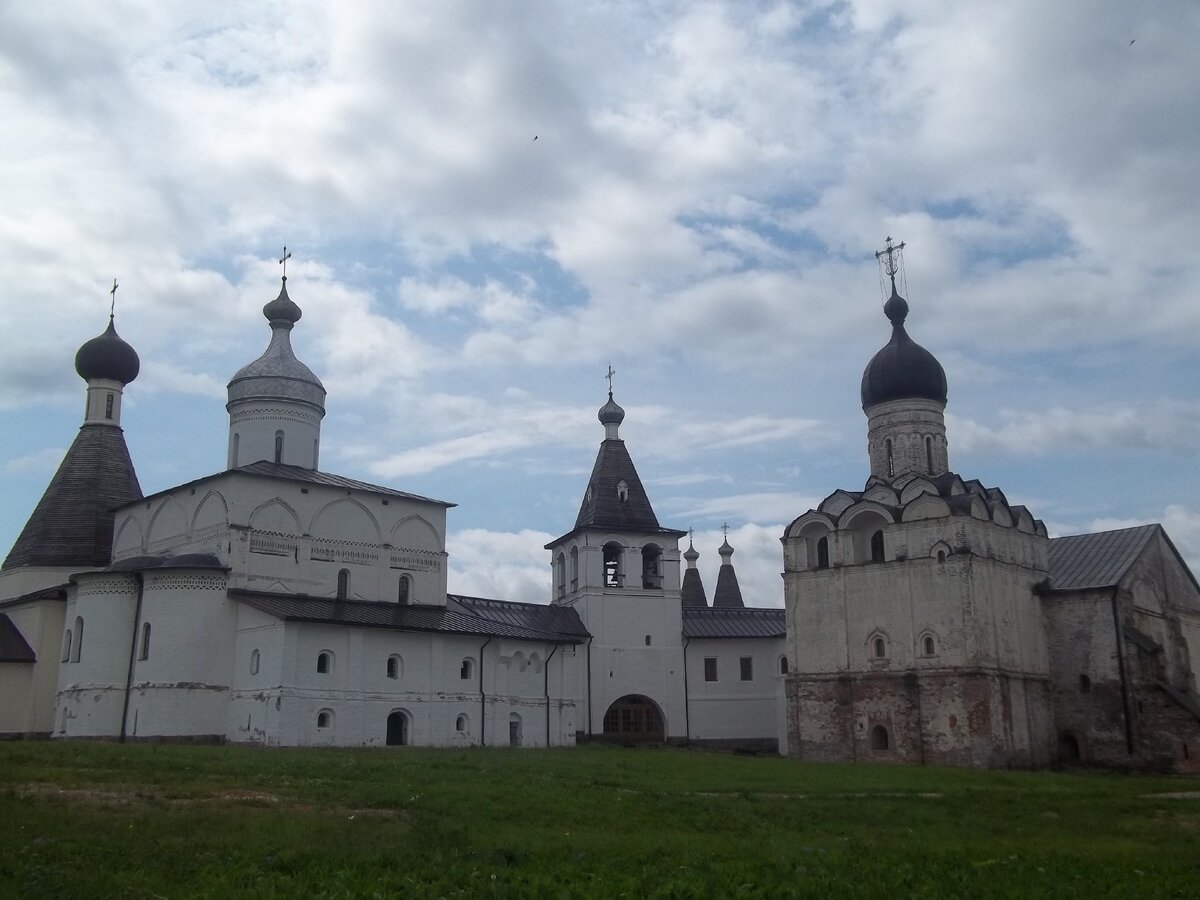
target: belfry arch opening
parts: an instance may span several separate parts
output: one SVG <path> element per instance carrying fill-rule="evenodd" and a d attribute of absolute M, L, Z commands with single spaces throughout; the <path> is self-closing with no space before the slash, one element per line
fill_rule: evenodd
<path fill-rule="evenodd" d="M 665 739 L 665 726 L 663 716 L 657 704 L 649 698 L 642 695 L 626 695 L 613 702 L 605 713 L 603 724 L 603 735 L 605 739 L 626 743 L 662 743 Z"/>

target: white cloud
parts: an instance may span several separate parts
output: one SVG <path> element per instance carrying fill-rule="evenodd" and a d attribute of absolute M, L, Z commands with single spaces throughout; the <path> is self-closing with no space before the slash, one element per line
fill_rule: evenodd
<path fill-rule="evenodd" d="M 555 535 L 526 529 L 518 532 L 501 532 L 475 528 L 450 531 L 447 535 L 447 550 L 449 557 L 448 587 L 451 593 L 533 603 L 549 603 L 551 598 L 550 554 L 544 547 Z"/>
<path fill-rule="evenodd" d="M 7 473 L 22 475 L 30 474 L 37 475 L 43 475 L 54 472 L 63 459 L 66 453 L 65 448 L 47 448 L 5 461 L 2 469 Z"/>
<path fill-rule="evenodd" d="M 1180 454 L 1191 454 L 1200 442 L 1200 408 L 1193 404 L 1160 401 L 1137 407 L 1112 406 L 1089 409 L 1056 408 L 1036 411 L 999 410 L 1000 424 L 992 426 L 947 414 L 947 426 L 956 450 L 971 453 L 997 452 L 1022 456 L 1041 455 L 1079 447 L 1100 448 L 1132 448 L 1150 450 L 1166 450 Z"/>

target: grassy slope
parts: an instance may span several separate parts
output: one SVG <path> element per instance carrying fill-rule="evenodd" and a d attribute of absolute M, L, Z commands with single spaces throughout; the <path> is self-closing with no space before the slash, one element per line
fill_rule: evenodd
<path fill-rule="evenodd" d="M 361 896 L 662 896 L 667 897 L 906 896 L 1200 896 L 1200 800 L 1145 795 L 1200 791 L 1196 780 L 1128 776 L 964 771 L 950 769 L 823 765 L 662 749 L 585 748 L 553 751 L 305 750 L 29 742 L 0 744 L 0 897 Z"/>

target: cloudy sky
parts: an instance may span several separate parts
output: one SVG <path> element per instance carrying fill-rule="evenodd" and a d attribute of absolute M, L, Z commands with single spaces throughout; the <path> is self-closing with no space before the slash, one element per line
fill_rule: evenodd
<path fill-rule="evenodd" d="M 1026 504 L 1057 534 L 1161 520 L 1194 568 L 1200 561 L 1200 398 L 1200 203 L 1200 4 L 1103 2 L 531 2 L 429 3 L 13 3 L 0 6 L 0 341 L 0 546 L 10 547 L 80 425 L 84 389 L 71 364 L 76 347 L 105 328 L 111 279 L 118 276 L 117 327 L 142 356 L 142 374 L 126 393 L 124 431 L 146 492 L 221 470 L 226 454 L 225 382 L 268 343 L 261 307 L 277 294 L 281 246 L 290 247 L 289 294 L 305 310 L 293 344 L 330 390 L 322 444 L 323 469 L 459 503 L 450 515 L 451 590 L 542 602 L 549 598 L 548 539 L 570 529 L 603 431 L 595 418 L 611 363 L 628 445 L 663 524 L 694 529 L 710 595 L 725 521 L 748 603 L 781 606 L 779 537 L 785 524 L 837 487 L 860 489 L 868 471 L 858 385 L 863 366 L 888 337 L 873 254 L 888 234 L 905 241 L 911 332 L 948 370 L 950 465 Z"/>

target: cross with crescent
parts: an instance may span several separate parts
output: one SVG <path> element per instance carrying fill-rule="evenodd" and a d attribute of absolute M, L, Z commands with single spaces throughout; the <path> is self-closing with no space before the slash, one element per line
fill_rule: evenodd
<path fill-rule="evenodd" d="M 615 370 L 611 366 L 611 364 L 609 364 L 607 373 L 605 377 L 608 381 L 609 385 L 609 392 L 611 396 L 613 387 L 613 375 L 615 374 Z"/>
<path fill-rule="evenodd" d="M 110 308 L 110 319 L 115 315 L 115 293 L 119 286 L 116 278 L 114 277 L 112 289 L 109 292 L 112 298 Z"/>
<path fill-rule="evenodd" d="M 286 261 L 291 258 L 292 254 L 287 249 L 286 245 L 283 246 L 283 256 L 278 261 L 283 267 L 283 276 L 286 280 Z"/>

